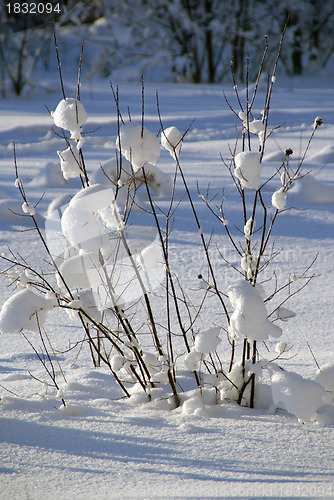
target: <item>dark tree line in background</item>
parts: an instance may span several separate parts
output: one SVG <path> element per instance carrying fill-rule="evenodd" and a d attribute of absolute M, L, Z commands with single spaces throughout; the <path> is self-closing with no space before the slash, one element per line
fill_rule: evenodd
<path fill-rule="evenodd" d="M 282 31 L 286 24 L 286 33 L 282 56 L 283 68 L 288 75 L 298 75 L 310 70 L 316 72 L 327 67 L 334 53 L 334 0 L 280 0 L 172 0 L 81 0 L 56 22 L 57 35 L 67 62 L 76 63 L 81 39 L 85 36 L 85 70 L 106 77 L 120 76 L 128 80 L 137 79 L 143 68 L 147 80 L 183 81 L 198 83 L 217 83 L 229 77 L 231 60 L 238 81 L 243 81 L 248 55 L 252 62 L 252 67 L 257 67 L 263 52 L 265 34 L 269 37 L 269 65 L 271 46 L 274 54 Z M 37 85 L 36 72 L 50 69 L 53 39 L 51 25 L 46 25 L 22 32 L 12 33 L 2 4 L 0 24 L 0 45 L 1 87 L 3 96 L 8 88 L 20 95 L 25 87 Z"/>

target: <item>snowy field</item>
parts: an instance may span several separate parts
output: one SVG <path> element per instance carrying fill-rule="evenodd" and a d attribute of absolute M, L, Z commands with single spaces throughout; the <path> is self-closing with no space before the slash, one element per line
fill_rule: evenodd
<path fill-rule="evenodd" d="M 169 412 L 155 402 L 125 401 L 106 367 L 93 368 L 88 347 L 68 349 L 84 337 L 83 330 L 64 313 L 54 312 L 47 321 L 46 330 L 60 361 L 67 383 L 58 379 L 69 407 L 62 407 L 55 391 L 35 379 L 45 377 L 42 367 L 26 340 L 19 334 L 0 334 L 0 498 L 14 500 L 82 499 L 273 498 L 330 498 L 334 496 L 333 469 L 333 413 L 328 412 L 323 422 L 302 422 L 284 410 L 271 407 L 251 409 L 225 403 L 217 407 L 216 414 L 192 413 L 181 408 Z M 334 350 L 333 322 L 334 184 L 334 82 L 331 78 L 276 79 L 270 117 L 270 127 L 280 126 L 267 142 L 262 175 L 280 166 L 282 152 L 291 147 L 295 162 L 305 149 L 316 115 L 323 119 L 308 152 L 302 169 L 310 175 L 288 193 L 287 206 L 295 208 L 280 215 L 274 229 L 275 245 L 282 249 L 274 264 L 279 279 L 300 273 L 318 256 L 309 273 L 317 275 L 307 287 L 289 301 L 288 305 L 297 315 L 282 326 L 283 334 L 280 339 L 293 347 L 279 363 L 283 368 L 313 380 L 320 367 L 333 364 Z M 49 203 L 62 194 L 74 194 L 80 186 L 75 179 L 65 184 L 60 174 L 57 150 L 63 149 L 63 141 L 51 132 L 53 122 L 46 108 L 54 111 L 61 97 L 57 80 L 47 82 L 49 92 L 28 95 L 20 99 L 9 98 L 0 102 L 0 247 L 5 256 L 11 248 L 38 269 L 45 255 L 35 232 L 21 232 L 23 221 L 7 209 L 22 213 L 22 201 L 14 184 L 13 141 L 16 145 L 17 163 L 28 197 L 34 205 L 44 193 L 37 212 L 45 216 Z M 234 91 L 227 86 L 161 85 L 159 89 L 160 109 L 164 127 L 176 126 L 181 132 L 196 118 L 182 146 L 180 159 L 206 238 L 215 227 L 214 237 L 221 250 L 237 265 L 226 234 L 198 196 L 197 183 L 204 194 L 209 182 L 212 194 L 224 192 L 226 217 L 231 225 L 240 221 L 240 208 L 231 178 L 219 157 L 230 158 L 229 146 L 235 144 L 235 125 L 241 125 L 225 103 L 222 90 L 235 105 Z M 102 162 L 114 156 L 117 131 L 114 100 L 107 81 L 83 82 L 81 99 L 89 116 L 84 130 L 92 130 L 83 147 L 88 173 L 97 170 Z M 176 193 L 182 200 L 175 217 L 175 226 L 171 238 L 172 261 L 177 267 L 178 276 L 190 295 L 198 286 L 198 274 L 205 271 L 200 239 L 186 198 L 182 198 L 182 185 Z M 120 84 L 121 111 L 125 114 L 128 105 L 134 120 L 141 115 L 141 88 L 139 84 Z M 156 85 L 146 84 L 145 124 L 155 135 L 159 130 L 156 105 Z M 230 269 L 223 266 L 216 255 L 213 260 L 223 288 L 235 279 Z M 167 151 L 162 151 L 157 165 L 166 175 L 173 176 L 174 163 Z M 214 304 L 204 310 L 202 320 L 207 328 L 219 320 L 219 312 Z M 11 294 L 7 279 L 0 277 L 1 305 Z M 275 178 L 266 188 L 269 196 L 280 186 Z M 180 365 L 185 389 L 190 382 L 185 366 Z M 263 103 L 263 86 L 256 109 L 260 115 Z M 162 207 L 169 205 L 166 193 L 158 200 Z M 75 97 L 75 86 L 66 86 L 68 96 Z M 37 336 L 27 335 L 38 345 Z M 272 350 L 276 342 L 270 340 L 269 346 Z"/>

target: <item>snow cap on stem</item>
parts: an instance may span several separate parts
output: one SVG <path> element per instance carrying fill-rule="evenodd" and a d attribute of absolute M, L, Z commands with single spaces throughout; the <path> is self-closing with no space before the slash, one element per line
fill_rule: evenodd
<path fill-rule="evenodd" d="M 81 102 L 76 99 L 72 98 L 66 98 L 60 101 L 55 111 L 51 113 L 51 115 L 54 121 L 55 125 L 67 131 L 71 132 L 71 139 L 74 139 L 80 141 L 82 140 L 81 134 L 81 130 L 82 124 L 86 122 L 88 117 L 85 109 Z"/>
<path fill-rule="evenodd" d="M 80 162 L 78 152 L 70 146 L 64 151 L 56 151 L 61 161 L 61 168 L 63 175 L 64 179 L 67 180 L 73 178 L 79 177 L 82 172 L 80 168 Z"/>
<path fill-rule="evenodd" d="M 221 341 L 219 337 L 220 327 L 213 327 L 203 331 L 197 333 L 195 337 L 195 349 L 198 353 L 203 354 L 208 354 L 216 350 Z"/>
<path fill-rule="evenodd" d="M 313 127 L 314 129 L 315 130 L 324 123 L 323 122 L 323 121 L 321 117 L 317 116 L 314 121 Z"/>
<path fill-rule="evenodd" d="M 271 199 L 272 203 L 272 206 L 279 210 L 280 210 L 284 209 L 285 205 L 286 205 L 287 193 L 284 189 L 284 187 L 281 187 L 281 188 L 274 192 Z"/>
<path fill-rule="evenodd" d="M 244 337 L 250 340 L 267 340 L 269 336 L 276 337 L 280 337 L 282 330 L 267 319 L 267 311 L 262 297 L 257 288 L 252 286 L 251 283 L 245 280 L 240 280 L 229 286 L 228 294 L 231 304 L 235 309 L 230 319 L 230 331 L 233 336 L 237 338 Z"/>
<path fill-rule="evenodd" d="M 175 127 L 173 126 L 163 130 L 161 134 L 161 146 L 168 151 L 175 160 L 179 155 L 182 143 L 182 137 L 180 131 Z"/>
<path fill-rule="evenodd" d="M 240 181 L 243 188 L 254 189 L 256 190 L 259 189 L 261 182 L 260 176 L 261 172 L 261 165 L 260 161 L 261 157 L 259 153 L 249 152 L 241 152 L 236 155 L 235 159 L 235 175 Z"/>

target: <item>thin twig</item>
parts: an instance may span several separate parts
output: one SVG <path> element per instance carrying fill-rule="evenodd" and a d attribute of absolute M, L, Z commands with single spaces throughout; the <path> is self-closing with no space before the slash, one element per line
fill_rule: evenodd
<path fill-rule="evenodd" d="M 57 39 L 56 35 L 55 22 L 53 22 L 53 30 L 54 42 L 55 46 L 56 54 L 58 65 L 58 70 L 60 81 L 61 88 L 64 100 L 65 99 L 66 99 L 63 80 L 62 76 L 61 63 L 58 46 Z"/>

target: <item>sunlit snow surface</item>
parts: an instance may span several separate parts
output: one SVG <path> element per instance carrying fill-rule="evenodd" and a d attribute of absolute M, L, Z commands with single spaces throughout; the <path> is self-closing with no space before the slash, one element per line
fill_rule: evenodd
<path fill-rule="evenodd" d="M 58 356 L 68 384 L 59 376 L 60 395 L 31 377 L 45 378 L 42 367 L 24 338 L 18 334 L 0 336 L 0 458 L 0 491 L 3 498 L 17 499 L 202 498 L 304 497 L 329 498 L 334 494 L 332 469 L 333 431 L 330 414 L 324 407 L 319 423 L 302 424 L 283 409 L 277 412 L 263 409 L 269 398 L 264 385 L 259 394 L 257 411 L 226 404 L 214 410 L 201 408 L 195 392 L 183 410 L 167 411 L 159 397 L 152 403 L 142 403 L 135 393 L 130 403 L 120 398 L 120 392 L 105 368 L 93 369 L 88 349 L 66 350 L 84 338 L 82 330 L 65 315 L 54 312 L 47 319 L 45 326 L 54 348 L 64 353 Z M 293 206 L 295 210 L 282 212 L 274 228 L 275 246 L 283 249 L 275 261 L 279 281 L 294 273 L 298 275 L 319 255 L 310 273 L 318 275 L 307 288 L 288 302 L 288 307 L 297 315 L 281 325 L 283 332 L 279 340 L 293 346 L 279 363 L 288 371 L 313 380 L 318 370 L 308 345 L 321 368 L 333 364 L 334 344 L 333 338 L 334 134 L 334 111 L 333 84 L 331 79 L 281 81 L 275 82 L 270 119 L 271 128 L 283 124 L 268 141 L 261 173 L 261 181 L 271 176 L 280 164 L 286 147 L 294 151 L 291 161 L 297 162 L 308 140 L 316 115 L 324 120 L 311 146 L 302 171 L 311 174 L 299 182 L 287 197 L 285 208 Z M 42 225 L 50 202 L 60 207 L 81 188 L 78 179 L 62 179 L 57 151 L 64 149 L 64 142 L 50 132 L 54 122 L 43 105 L 54 110 L 63 97 L 58 93 L 1 101 L 0 152 L 0 196 L 1 252 L 8 255 L 8 246 L 38 268 L 45 255 L 34 233 L 15 231 L 30 228 L 27 218 L 16 216 L 13 212 L 23 214 L 22 201 L 14 184 L 13 141 L 16 145 L 18 168 L 31 204 L 35 205 L 45 190 L 45 195 L 36 209 Z M 209 182 L 211 194 L 226 195 L 225 214 L 230 226 L 238 224 L 243 234 L 239 203 L 230 177 L 219 157 L 230 158 L 229 143 L 233 148 L 238 120 L 229 110 L 222 96 L 223 88 L 234 105 L 235 99 L 229 85 L 214 86 L 168 85 L 159 85 L 160 110 L 164 129 L 175 126 L 181 132 L 196 118 L 182 146 L 180 158 L 206 237 L 215 226 L 214 242 L 236 266 L 240 266 L 239 257 L 234 255 L 225 232 L 198 197 L 197 181 L 203 196 Z M 117 128 L 114 103 L 108 82 L 92 82 L 82 87 L 81 98 L 88 115 L 83 131 L 96 131 L 86 135 L 83 150 L 88 171 L 98 177 L 100 164 L 114 157 Z M 187 201 L 183 200 L 176 214 L 171 243 L 171 261 L 187 291 L 199 289 L 198 274 L 206 271 L 198 233 Z M 129 105 L 133 122 L 141 125 L 141 85 L 120 84 L 120 110 L 126 116 Z M 156 85 L 146 84 L 145 126 L 155 137 L 161 128 L 156 109 Z M 224 267 L 217 253 L 213 258 L 218 278 L 225 289 L 238 278 L 230 268 Z M 168 151 L 162 150 L 156 167 L 166 175 L 174 175 L 173 160 Z M 214 307 L 200 313 L 207 330 L 220 321 L 221 313 Z M 298 376 L 293 375 L 292 383 L 273 372 L 274 387 L 302 388 Z M 328 391 L 331 387 L 332 368 L 327 368 L 315 380 Z M 272 194 L 282 186 L 278 177 L 266 186 L 266 202 L 270 207 Z M 3 278 L 0 284 L 2 304 L 13 292 Z M 310 410 L 301 393 L 299 417 L 309 416 Z M 194 388 L 184 363 L 183 390 Z M 286 394 L 281 408 L 292 409 L 291 394 Z M 312 384 L 311 393 L 322 401 L 322 390 Z M 158 200 L 162 207 L 168 206 L 168 197 L 165 192 Z M 76 96 L 74 83 L 66 89 L 68 97 Z M 265 341 L 274 353 L 277 338 Z M 223 360 L 225 336 L 220 332 L 222 355 Z M 259 95 L 258 117 L 264 107 Z M 61 410 L 61 395 L 69 404 Z M 181 344 L 175 348 L 182 354 Z"/>

